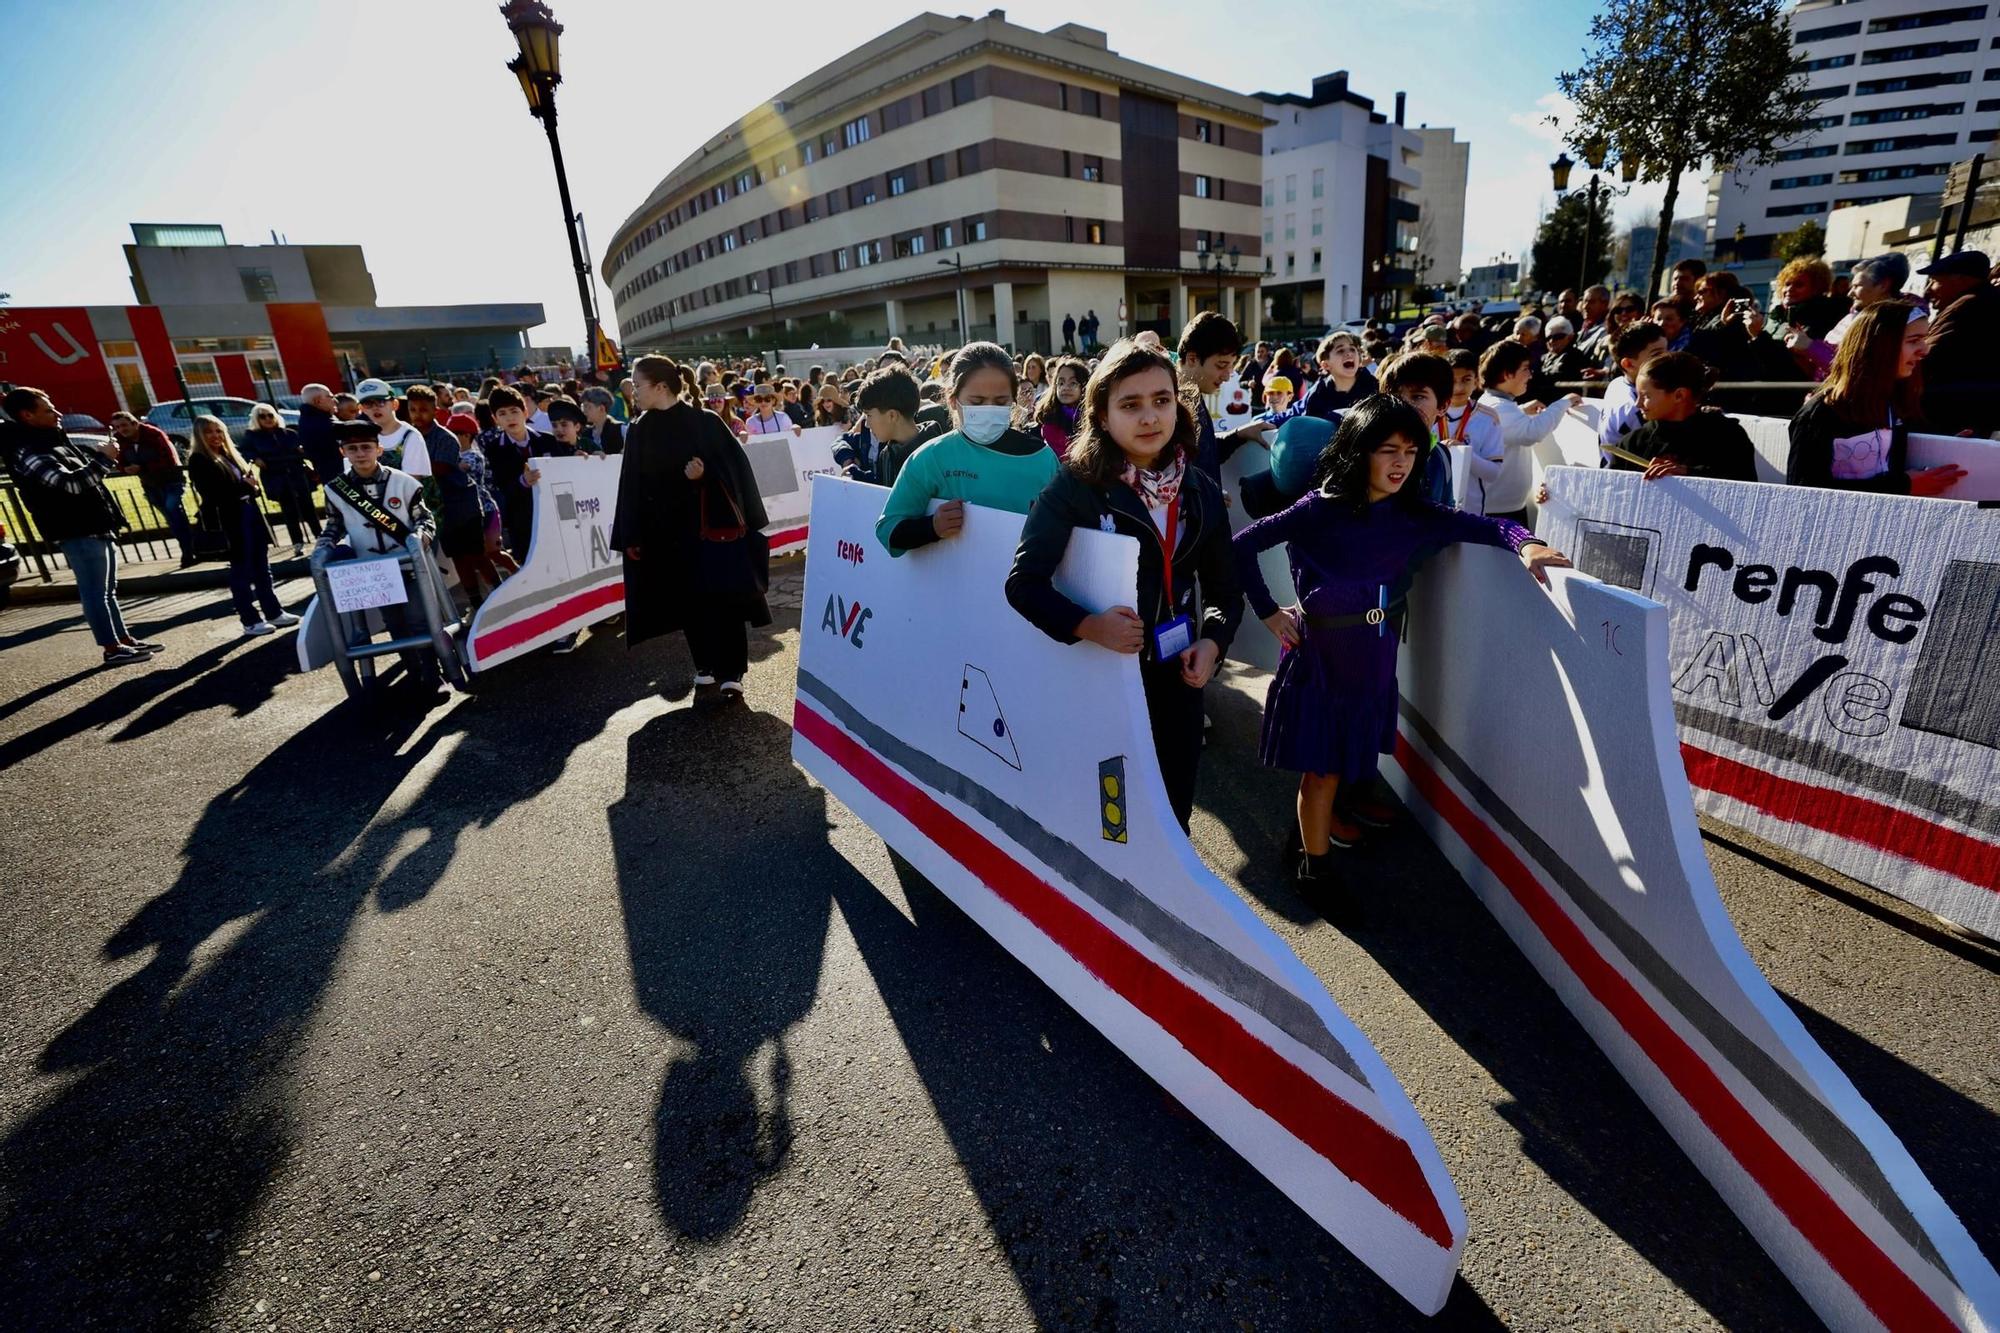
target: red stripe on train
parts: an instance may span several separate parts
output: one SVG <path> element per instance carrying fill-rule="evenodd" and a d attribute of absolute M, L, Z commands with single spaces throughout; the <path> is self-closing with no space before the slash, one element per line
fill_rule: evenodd
<path fill-rule="evenodd" d="M 622 601 L 624 597 L 623 575 L 564 599 L 529 616 L 484 631 L 472 642 L 475 660 L 495 655 L 563 624 L 574 617 Z"/>
<path fill-rule="evenodd" d="M 1793 1159 L 1690 1046 L 1589 939 L 1505 841 L 1474 812 L 1399 731 L 1394 755 L 1417 789 L 1502 884 L 1585 987 L 1664 1075 L 1703 1123 L 1786 1218 L 1886 1327 L 1953 1330 L 1958 1326 L 1840 1208 L 1819 1183 Z"/>
<path fill-rule="evenodd" d="M 2000 846 L 1908 811 L 1855 794 L 1801 782 L 1683 743 L 1681 749 L 1688 777 L 1692 784 L 1784 820 L 1857 842 L 1980 887 L 2000 893 Z"/>
<path fill-rule="evenodd" d="M 1445 1250 L 1453 1245 L 1450 1228 L 1409 1145 L 1278 1054 L 1210 1000 L 1139 951 L 1081 907 L 1036 876 L 857 741 L 801 701 L 795 704 L 795 730 L 960 864 L 1106 986 L 1134 1006 L 1245 1099 Z"/>

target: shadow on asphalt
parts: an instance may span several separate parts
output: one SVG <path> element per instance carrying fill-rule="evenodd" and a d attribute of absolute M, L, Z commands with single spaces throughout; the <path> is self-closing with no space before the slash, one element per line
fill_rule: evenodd
<path fill-rule="evenodd" d="M 1337 871 L 1363 905 L 1366 921 L 1347 932 L 1443 1032 L 1506 1091 L 1497 1111 L 1520 1134 L 1520 1150 L 1566 1192 L 1727 1328 L 1812 1328 L 1819 1320 L 1550 989 L 1425 833 L 1406 815 L 1336 860 Z M 1220 818 L 1248 859 L 1245 887 L 1280 914 L 1296 920 L 1305 908 L 1287 885 L 1274 890 L 1293 816 L 1294 775 L 1263 768 L 1255 752 L 1257 702 L 1224 692 L 1229 724 L 1218 714 L 1213 736 L 1231 738 L 1207 750 L 1196 820 L 1206 811 Z M 1536 768 L 1552 783 L 1583 780 L 1580 754 L 1556 752 L 1551 739 L 1536 748 Z M 1483 1227 L 1477 1179 L 1463 1171 L 1458 1182 L 1474 1230 Z M 1241 793 L 1261 793 L 1262 808 Z M 1272 903 L 1274 891 L 1292 901 Z"/>
<path fill-rule="evenodd" d="M 107 958 L 147 955 L 145 963 L 48 1044 L 38 1068 L 74 1078 L 0 1142 L 0 1327 L 34 1329 L 206 1325 L 213 1284 L 249 1227 L 266 1184 L 292 1150 L 291 1071 L 358 912 L 404 908 L 428 892 L 464 835 L 540 794 L 616 710 L 687 674 L 685 658 L 646 647 L 616 672 L 593 673 L 591 724 L 552 733 L 525 701 L 578 685 L 577 660 L 538 655 L 516 663 L 418 734 L 428 714 L 397 686 L 372 703 L 340 703 L 276 748 L 207 806 L 181 850 L 185 862 L 172 887 L 145 905 L 105 943 Z M 227 703 L 239 687 L 251 694 L 289 667 L 289 642 L 269 644 L 233 658 L 234 640 L 165 670 L 200 679 L 158 706 L 186 712 Z M 29 735 L 34 748 L 117 719 L 148 695 L 137 683 Z M 399 818 L 370 823 L 408 776 L 454 737 L 459 741 Z M 615 639 L 594 650 L 625 655 Z"/>
<path fill-rule="evenodd" d="M 1945 1083 L 1918 1069 L 1832 1018 L 1786 994 L 1784 998 L 1807 1029 L 1903 1143 L 1946 1203 L 1952 1208 L 1984 1254 L 2000 1253 L 2000 1152 L 2000 1117 Z"/>

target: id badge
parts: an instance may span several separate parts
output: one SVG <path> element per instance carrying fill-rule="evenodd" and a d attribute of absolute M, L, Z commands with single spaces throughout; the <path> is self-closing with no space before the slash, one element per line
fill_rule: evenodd
<path fill-rule="evenodd" d="M 1156 660 L 1162 662 L 1170 661 L 1193 644 L 1192 621 L 1188 615 L 1180 615 L 1157 625 L 1153 631 L 1153 638 Z"/>

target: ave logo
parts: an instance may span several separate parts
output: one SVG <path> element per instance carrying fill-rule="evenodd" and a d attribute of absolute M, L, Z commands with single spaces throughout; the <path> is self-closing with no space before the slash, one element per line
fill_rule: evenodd
<path fill-rule="evenodd" d="M 829 595 L 822 617 L 822 630 L 831 632 L 845 639 L 856 648 L 861 648 L 866 624 L 874 613 L 857 602 L 850 604 L 838 595 Z"/>

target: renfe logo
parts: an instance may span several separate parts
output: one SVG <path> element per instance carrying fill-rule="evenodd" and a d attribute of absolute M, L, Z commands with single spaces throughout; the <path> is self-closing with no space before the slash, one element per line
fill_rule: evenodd
<path fill-rule="evenodd" d="M 861 544 L 843 540 L 839 540 L 836 545 L 836 558 L 856 566 L 864 562 L 865 550 Z"/>
<path fill-rule="evenodd" d="M 837 595 L 830 595 L 827 601 L 822 619 L 822 629 L 844 638 L 854 647 L 861 648 L 866 623 L 873 615 L 872 610 L 866 609 L 858 602 L 849 604 Z"/>

